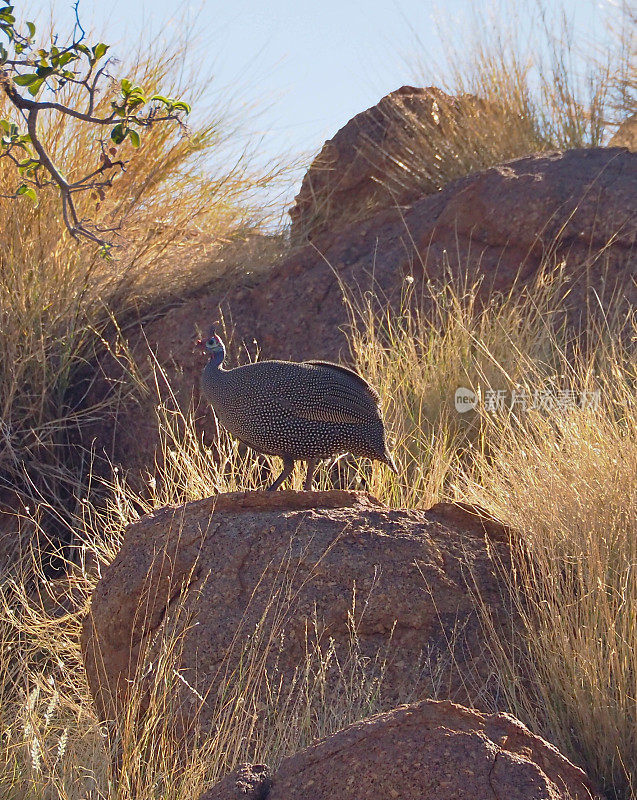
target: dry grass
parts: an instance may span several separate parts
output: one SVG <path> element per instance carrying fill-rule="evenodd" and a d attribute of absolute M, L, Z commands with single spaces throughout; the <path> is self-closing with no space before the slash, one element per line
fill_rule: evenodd
<path fill-rule="evenodd" d="M 102 349 L 101 334 L 151 309 L 157 312 L 165 302 L 194 291 L 233 265 L 219 258 L 220 249 L 247 237 L 268 211 L 256 208 L 255 191 L 274 176 L 253 174 L 247 155 L 234 160 L 227 157 L 235 147 L 236 120 L 210 108 L 206 122 L 185 133 L 172 125 L 155 126 L 145 134 L 139 153 L 124 145 L 121 155 L 132 160 L 101 203 L 86 196 L 80 210 L 99 224 L 117 228 L 115 259 L 103 260 L 90 245 L 79 246 L 63 228 L 59 197 L 53 189 L 42 191 L 37 207 L 27 200 L 0 200 L 4 232 L 0 246 L 0 439 L 0 500 L 14 507 L 16 494 L 25 505 L 58 497 L 59 509 L 54 516 L 76 513 L 77 496 L 87 476 L 87 465 L 76 446 L 84 428 L 104 417 L 107 401 L 91 393 L 96 363 Z M 134 76 L 149 93 L 158 88 L 175 96 L 184 95 L 196 102 L 202 90 L 188 75 L 188 46 L 181 45 L 122 66 L 120 74 Z M 51 112 L 43 136 L 59 167 L 68 174 L 88 172 L 100 154 L 95 131 L 82 122 Z M 17 178 L 6 158 L 0 161 L 0 193 L 14 191 Z M 0 98 L 0 117 L 12 116 L 7 100 Z M 76 97 L 70 89 L 65 98 L 72 105 Z"/>
<path fill-rule="evenodd" d="M 475 9 L 461 36 L 441 24 L 438 36 L 445 42 L 446 60 L 441 66 L 424 61 L 416 69 L 416 85 L 440 87 L 448 94 L 438 92 L 421 102 L 398 98 L 381 111 L 390 134 L 380 147 L 372 140 L 361 142 L 360 153 L 371 165 L 377 181 L 396 199 L 436 192 L 454 180 L 508 160 L 550 150 L 601 146 L 624 119 L 637 111 L 635 54 L 636 16 L 627 3 L 608 11 L 611 34 L 607 43 L 597 46 L 579 39 L 571 21 L 541 1 L 536 4 L 504 2 L 498 15 L 481 6 Z M 329 207 L 329 197 L 316 200 Z M 456 25 L 445 16 L 446 25 Z"/>
<path fill-rule="evenodd" d="M 521 624 L 511 641 L 502 641 L 485 619 L 495 665 L 511 711 L 599 779 L 611 797 L 633 798 L 637 781 L 637 683 L 637 582 L 635 578 L 637 527 L 637 357 L 634 309 L 626 320 L 589 322 L 590 348 L 579 346 L 558 323 L 561 314 L 549 272 L 528 296 L 508 296 L 478 309 L 474 290 L 459 293 L 450 286 L 421 312 L 406 302 L 402 313 L 363 308 L 363 324 L 354 328 L 353 347 L 359 367 L 389 400 L 387 419 L 398 440 L 395 449 L 400 476 L 372 472 L 371 489 L 392 504 L 425 507 L 442 498 L 476 503 L 513 530 L 516 569 L 501 576 L 510 589 Z M 475 411 L 460 415 L 454 408 L 454 392 L 460 385 L 474 390 L 481 402 Z M 488 410 L 490 392 L 501 390 L 506 400 L 501 409 Z M 529 402 L 511 404 L 514 391 Z"/>
<path fill-rule="evenodd" d="M 637 562 L 637 359 L 619 348 L 609 352 L 601 374 L 585 363 L 579 363 L 564 384 L 575 391 L 593 377 L 600 391 L 599 408 L 556 408 L 547 413 L 532 411 L 517 418 L 494 418 L 489 453 L 480 453 L 460 475 L 455 491 L 466 500 L 478 503 L 515 530 L 517 571 L 508 577 L 521 623 L 513 642 L 498 642 L 494 650 L 500 671 L 509 678 L 504 682 L 511 711 L 598 777 L 612 796 L 630 797 L 637 787 L 637 585 L 634 567 Z"/>

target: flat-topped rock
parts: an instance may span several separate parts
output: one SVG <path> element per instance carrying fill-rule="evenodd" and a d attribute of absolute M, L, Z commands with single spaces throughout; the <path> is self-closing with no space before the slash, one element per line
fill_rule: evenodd
<path fill-rule="evenodd" d="M 145 516 L 127 529 L 120 552 L 104 571 L 94 593 L 90 613 L 85 622 L 82 643 L 90 687 L 102 715 L 116 719 L 126 705 L 131 680 L 140 667 L 152 678 L 152 665 L 164 633 L 180 617 L 188 622 L 180 644 L 178 669 L 182 720 L 187 728 L 209 725 L 219 693 L 232 693 L 233 672 L 260 630 L 263 663 L 286 684 L 304 661 L 309 646 L 332 647 L 344 664 L 351 650 L 353 623 L 360 655 L 372 664 L 380 651 L 389 655 L 380 707 L 404 699 L 407 690 L 467 699 L 471 685 L 485 686 L 487 673 L 473 593 L 476 588 L 484 602 L 498 613 L 506 614 L 493 560 L 508 561 L 507 534 L 491 520 L 484 520 L 468 508 L 440 505 L 427 512 L 388 509 L 368 494 L 353 492 L 295 492 L 229 494 L 164 509 Z M 452 660 L 448 644 L 452 640 L 458 645 Z"/>
<path fill-rule="evenodd" d="M 315 508 L 324 508 L 383 507 L 382 503 L 372 495 L 366 492 L 341 490 L 317 491 L 280 490 L 275 492 L 261 491 L 230 492 L 193 502 L 188 505 L 189 512 L 200 514 L 219 512 L 240 513 L 244 511 L 259 512 L 305 510 Z M 185 506 L 167 506 L 148 515 L 143 519 L 147 522 L 172 515 L 182 510 Z"/>

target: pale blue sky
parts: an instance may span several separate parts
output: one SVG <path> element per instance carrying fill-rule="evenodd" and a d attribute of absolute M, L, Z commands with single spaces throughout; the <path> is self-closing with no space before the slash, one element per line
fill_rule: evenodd
<path fill-rule="evenodd" d="M 490 26 L 489 18 L 513 4 L 504 0 L 324 0 L 309 2 L 302 0 L 238 0 L 234 2 L 158 0 L 152 3 L 138 0 L 80 0 L 81 19 L 105 41 L 113 44 L 112 53 L 123 55 L 137 43 L 145 29 L 158 38 L 191 26 L 202 42 L 199 52 L 202 73 L 215 75 L 210 92 L 223 91 L 263 110 L 251 126 L 262 135 L 262 153 L 314 152 L 353 115 L 377 102 L 382 95 L 406 83 L 432 83 L 443 61 L 447 38 L 441 36 L 435 20 L 441 15 L 457 46 L 469 33 L 475 16 Z M 582 35 L 594 37 L 603 31 L 605 15 L 616 0 L 543 0 L 548 9 L 564 8 L 569 16 L 573 16 Z M 52 8 L 57 30 L 72 29 L 72 0 L 32 0 L 26 3 L 28 18 L 48 20 Z M 523 13 L 537 7 L 536 0 L 516 0 Z M 431 74 L 417 77 L 417 61 Z M 517 32 L 525 35 L 523 19 Z"/>

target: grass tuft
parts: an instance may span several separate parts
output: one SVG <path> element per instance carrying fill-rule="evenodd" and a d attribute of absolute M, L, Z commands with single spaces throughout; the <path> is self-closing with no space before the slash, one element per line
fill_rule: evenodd
<path fill-rule="evenodd" d="M 204 123 L 185 132 L 170 125 L 150 127 L 138 152 L 125 145 L 122 155 L 132 160 L 102 201 L 85 195 L 78 209 L 100 225 L 116 228 L 114 258 L 102 259 L 91 246 L 79 246 L 63 227 L 59 197 L 53 188 L 42 190 L 37 206 L 29 200 L 0 200 L 4 234 L 0 243 L 0 473 L 0 505 L 14 511 L 38 503 L 51 510 L 48 535 L 61 537 L 66 522 L 75 515 L 87 485 L 90 457 L 77 447 L 85 432 L 104 418 L 117 397 L 100 397 L 94 390 L 105 336 L 113 338 L 115 329 L 207 284 L 233 265 L 232 244 L 250 237 L 268 212 L 256 206 L 256 194 L 274 175 L 256 174 L 246 156 L 224 160 L 235 146 L 236 121 L 213 109 Z M 133 74 L 150 94 L 157 88 L 195 100 L 202 90 L 188 78 L 188 47 L 182 44 L 120 66 L 120 77 Z M 67 175 L 89 171 L 99 153 L 94 130 L 83 122 L 51 112 L 42 135 L 58 165 Z M 7 158 L 0 161 L 0 194 L 13 192 L 17 178 Z M 0 116 L 11 118 L 12 109 L 6 99 L 0 98 Z M 78 92 L 66 89 L 64 99 L 72 106 Z"/>

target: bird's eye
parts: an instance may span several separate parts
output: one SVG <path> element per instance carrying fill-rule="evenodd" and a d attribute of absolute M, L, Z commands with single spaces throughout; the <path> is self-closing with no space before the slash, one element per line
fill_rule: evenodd
<path fill-rule="evenodd" d="M 215 340 L 214 338 L 210 338 L 207 343 L 207 346 L 212 347 L 215 345 Z"/>

